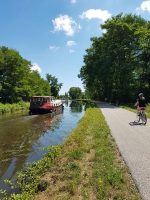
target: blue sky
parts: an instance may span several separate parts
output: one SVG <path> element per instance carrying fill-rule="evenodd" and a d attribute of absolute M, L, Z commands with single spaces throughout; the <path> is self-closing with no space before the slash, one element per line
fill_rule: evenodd
<path fill-rule="evenodd" d="M 25 59 L 30 60 L 33 65 L 33 69 L 39 69 L 41 76 L 45 78 L 45 74 L 49 73 L 57 77 L 59 81 L 63 83 L 63 86 L 60 92 L 62 94 L 68 91 L 70 87 L 74 86 L 83 88 L 81 81 L 77 76 L 83 64 L 83 58 L 86 49 L 90 47 L 90 38 L 94 36 L 101 36 L 103 32 L 100 28 L 100 24 L 102 23 L 113 15 L 119 14 L 120 12 L 127 13 L 134 13 L 139 14 L 143 17 L 148 20 L 150 19 L 150 0 L 143 1 L 141 0 L 41 0 L 0 0 L 0 46 L 6 46 L 17 50 Z"/>

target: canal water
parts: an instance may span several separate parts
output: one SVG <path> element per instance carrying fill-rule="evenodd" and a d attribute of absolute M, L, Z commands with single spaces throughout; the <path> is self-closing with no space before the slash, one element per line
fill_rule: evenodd
<path fill-rule="evenodd" d="M 4 115 L 0 116 L 0 189 L 7 189 L 5 184 L 2 182 L 6 179 L 13 179 L 18 171 L 24 168 L 28 164 L 38 160 L 46 153 L 42 148 L 52 145 L 56 145 L 62 143 L 71 131 L 74 127 L 75 128 L 78 122 L 84 114 L 85 110 L 85 106 L 81 102 L 77 102 L 73 101 L 74 102 L 64 102 L 64 111 L 57 111 L 56 115 L 52 114 L 36 115 L 29 116 L 25 113 L 24 115 Z"/>

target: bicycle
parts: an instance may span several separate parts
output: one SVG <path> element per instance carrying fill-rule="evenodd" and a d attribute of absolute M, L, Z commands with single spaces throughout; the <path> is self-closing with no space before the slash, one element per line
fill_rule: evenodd
<path fill-rule="evenodd" d="M 134 106 L 135 107 L 137 108 L 137 120 L 133 122 L 128 123 L 131 125 L 142 125 L 140 124 L 146 125 L 147 121 L 147 117 L 145 111 L 147 103 L 147 102 L 144 97 L 143 94 L 144 93 L 140 93 L 138 96 L 138 98 Z M 143 123 L 140 123 L 140 119 L 142 122 Z"/>
<path fill-rule="evenodd" d="M 138 124 L 140 121 L 140 119 L 145 126 L 147 122 L 147 117 L 145 112 L 145 108 L 144 107 L 140 107 L 142 108 L 139 108 L 137 116 L 137 120 Z"/>

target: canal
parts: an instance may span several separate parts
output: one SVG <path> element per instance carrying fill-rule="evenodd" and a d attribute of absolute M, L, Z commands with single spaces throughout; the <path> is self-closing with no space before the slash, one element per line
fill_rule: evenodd
<path fill-rule="evenodd" d="M 28 116 L 26 112 L 24 115 L 4 115 L 0 116 L 0 189 L 7 189 L 4 183 L 4 179 L 9 179 L 13 180 L 17 172 L 26 167 L 28 164 L 38 160 L 43 157 L 46 152 L 43 148 L 47 147 L 51 145 L 56 145 L 62 143 L 71 131 L 74 127 L 75 128 L 78 122 L 84 114 L 85 110 L 85 106 L 80 102 L 74 102 L 76 101 L 70 102 L 69 101 L 64 103 L 64 111 L 58 111 L 55 115 L 53 114 L 36 115 Z"/>

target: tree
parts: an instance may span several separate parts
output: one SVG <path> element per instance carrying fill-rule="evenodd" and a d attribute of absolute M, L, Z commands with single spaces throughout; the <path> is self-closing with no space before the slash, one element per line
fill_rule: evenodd
<path fill-rule="evenodd" d="M 79 76 L 83 82 L 87 91 L 89 91 L 91 97 L 95 99 L 106 99 L 114 102 L 119 100 L 121 102 L 126 101 L 128 102 L 134 99 L 136 94 L 139 89 L 146 90 L 146 88 L 149 88 L 150 76 L 150 64 L 149 60 L 150 52 L 150 30 L 149 32 L 150 23 L 138 16 L 129 14 L 130 15 L 126 15 L 120 14 L 106 21 L 102 26 L 107 32 L 100 37 L 95 37 L 91 39 L 92 44 L 90 48 L 86 50 L 86 54 L 84 57 L 84 64 L 81 68 Z"/>
<path fill-rule="evenodd" d="M 16 50 L 10 49 L 6 47 L 0 47 L 0 96 L 0 100 L 5 103 L 8 102 L 8 103 L 12 103 L 17 102 L 21 100 L 28 100 L 30 96 L 35 95 L 49 95 L 51 94 L 50 90 L 50 86 L 47 80 L 44 80 L 37 71 L 32 71 L 31 68 L 31 62 L 23 58 L 22 57 Z"/>
<path fill-rule="evenodd" d="M 80 88 L 78 87 L 72 87 L 68 90 L 70 91 L 68 92 L 71 99 L 81 99 L 82 97 L 82 92 Z"/>
<path fill-rule="evenodd" d="M 48 95 L 47 96 L 51 95 L 51 89 L 48 81 L 43 79 L 37 71 L 30 71 L 30 73 L 28 77 L 28 86 L 31 86 L 28 88 L 28 92 L 29 96 L 37 95 L 41 96 L 39 95 L 46 95 L 44 96 Z"/>
<path fill-rule="evenodd" d="M 54 97 L 57 97 L 59 94 L 59 92 L 63 84 L 62 83 L 58 83 L 58 79 L 56 77 L 49 74 L 46 74 L 46 78 L 49 83 L 49 84 L 51 88 L 51 92 Z"/>
<path fill-rule="evenodd" d="M 0 83 L 1 87 L 0 94 L 1 97 L 3 102 L 9 102 L 11 103 L 20 100 L 22 95 L 26 94 L 25 93 L 26 84 L 25 77 L 28 76 L 30 69 L 30 62 L 24 59 L 20 56 L 18 52 L 12 49 L 8 49 L 7 47 L 0 47 L 0 53 L 1 57 L 0 62 Z"/>
<path fill-rule="evenodd" d="M 141 28 L 137 30 L 136 34 L 139 39 L 138 42 L 138 49 L 139 49 L 136 55 L 136 56 L 137 63 L 135 72 L 138 88 L 140 89 L 139 93 L 141 91 L 145 92 L 146 95 L 147 93 L 147 98 L 150 98 L 150 58 L 149 60 L 150 56 L 150 22 L 148 22 L 147 21 L 146 26 L 142 27 Z"/>

